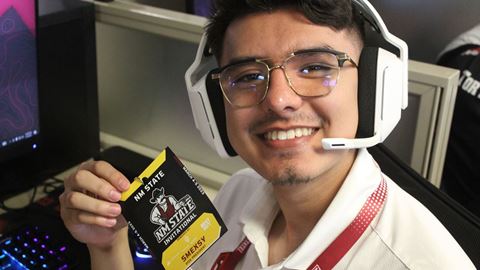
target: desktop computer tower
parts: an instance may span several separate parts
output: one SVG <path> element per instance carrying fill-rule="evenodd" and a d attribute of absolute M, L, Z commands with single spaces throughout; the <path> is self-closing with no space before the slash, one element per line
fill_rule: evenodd
<path fill-rule="evenodd" d="M 50 170 L 45 174 L 52 174 L 57 173 L 82 161 L 90 158 L 98 154 L 100 148 L 99 137 L 99 125 L 97 83 L 96 47 L 95 30 L 95 9 L 94 4 L 76 0 L 38 0 L 39 13 L 38 28 L 38 61 L 40 116 L 40 131 L 42 142 L 40 152 L 41 166 Z"/>

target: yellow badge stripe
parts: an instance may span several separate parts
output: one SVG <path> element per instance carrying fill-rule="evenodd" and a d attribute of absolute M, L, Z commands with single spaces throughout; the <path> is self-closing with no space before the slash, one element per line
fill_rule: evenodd
<path fill-rule="evenodd" d="M 139 178 L 142 179 L 145 177 L 149 178 L 165 161 L 166 159 L 166 150 L 163 150 L 149 166 L 140 174 Z"/>
<path fill-rule="evenodd" d="M 130 185 L 129 189 L 121 194 L 121 201 L 126 201 L 139 187 L 143 185 L 142 179 L 146 177 L 147 178 L 148 178 L 165 162 L 166 158 L 166 150 L 163 150 L 149 166 L 137 177 L 134 180 Z"/>
<path fill-rule="evenodd" d="M 126 201 L 142 184 L 143 186 L 143 183 L 137 176 L 132 183 L 130 185 L 129 189 L 121 194 L 121 201 Z"/>

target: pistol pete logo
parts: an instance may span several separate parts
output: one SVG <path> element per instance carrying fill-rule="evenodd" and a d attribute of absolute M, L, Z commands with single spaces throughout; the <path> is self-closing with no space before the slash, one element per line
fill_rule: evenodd
<path fill-rule="evenodd" d="M 141 174 L 134 178 L 128 190 L 122 193 L 123 213 L 130 227 L 161 265 L 158 269 L 173 270 L 185 270 L 192 264 L 227 231 L 224 223 L 202 188 L 168 147 L 147 166 Z"/>
<path fill-rule="evenodd" d="M 173 195 L 165 195 L 165 191 L 163 187 L 159 188 L 155 188 L 152 192 L 152 196 L 149 202 L 154 205 L 150 213 L 150 222 L 160 226 L 154 231 L 154 235 L 158 243 L 160 243 L 174 230 L 180 225 L 180 231 L 185 228 L 195 219 L 196 215 L 191 213 L 195 210 L 196 206 L 191 196 L 187 194 L 178 201 Z"/>

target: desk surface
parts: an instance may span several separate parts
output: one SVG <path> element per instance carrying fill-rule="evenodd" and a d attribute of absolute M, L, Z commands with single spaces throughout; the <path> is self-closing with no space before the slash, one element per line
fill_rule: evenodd
<path fill-rule="evenodd" d="M 32 195 L 36 195 L 34 196 L 33 201 L 36 201 L 41 198 L 47 195 L 41 187 L 48 183 L 54 186 L 61 186 L 61 184 L 56 181 L 51 181 L 54 179 L 48 179 L 40 184 L 35 192 L 33 188 L 29 190 L 19 194 L 11 198 L 7 199 L 2 203 L 8 208 L 17 209 L 22 208 L 28 206 L 32 202 Z M 70 169 L 65 171 L 56 176 L 55 175 L 55 179 L 64 180 L 69 174 L 73 172 L 75 168 Z M 6 211 L 0 208 L 0 214 L 6 213 Z"/>

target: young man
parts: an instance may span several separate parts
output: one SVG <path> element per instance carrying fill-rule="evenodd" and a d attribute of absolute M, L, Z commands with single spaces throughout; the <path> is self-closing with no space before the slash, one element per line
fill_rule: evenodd
<path fill-rule="evenodd" d="M 250 1 L 224 0 L 217 2 L 217 11 L 207 31 L 209 45 L 222 68 L 211 76 L 220 83 L 224 98 L 224 111 L 228 141 L 234 150 L 252 167 L 236 173 L 217 195 L 215 203 L 228 228 L 228 232 L 193 265 L 193 269 L 467 269 L 476 269 L 454 239 L 430 212 L 383 174 L 365 149 L 326 150 L 322 143 L 324 138 L 355 138 L 359 123 L 358 88 L 359 84 L 358 65 L 363 46 L 362 19 L 349 0 L 289 1 Z M 62 216 L 67 227 L 78 240 L 87 243 L 92 259 L 92 269 L 133 269 L 128 247 L 125 223 L 120 214 L 120 207 L 115 203 L 128 185 L 127 179 L 105 162 L 91 162 L 83 165 L 65 183 L 65 193 L 61 196 Z"/>

